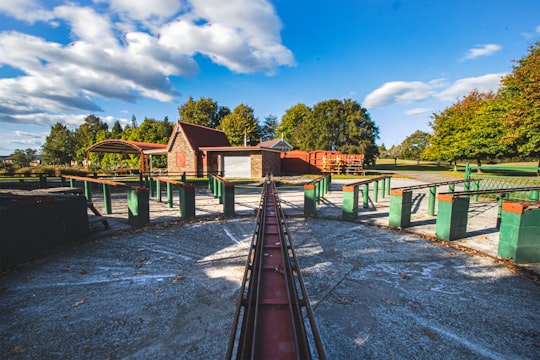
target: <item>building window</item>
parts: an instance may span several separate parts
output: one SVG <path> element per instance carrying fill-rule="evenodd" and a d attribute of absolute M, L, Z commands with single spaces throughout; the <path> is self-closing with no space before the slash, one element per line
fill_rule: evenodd
<path fill-rule="evenodd" d="M 186 154 L 184 153 L 176 153 L 176 166 L 181 167 L 185 167 L 186 165 Z"/>

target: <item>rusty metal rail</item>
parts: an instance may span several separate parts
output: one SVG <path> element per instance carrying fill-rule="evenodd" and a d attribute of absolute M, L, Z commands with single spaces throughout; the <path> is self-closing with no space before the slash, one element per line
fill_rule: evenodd
<path fill-rule="evenodd" d="M 283 211 L 273 182 L 267 181 L 264 185 L 256 220 L 256 225 L 249 252 L 226 356 L 226 359 L 325 359 L 324 349 L 319 335 L 295 254 Z"/>

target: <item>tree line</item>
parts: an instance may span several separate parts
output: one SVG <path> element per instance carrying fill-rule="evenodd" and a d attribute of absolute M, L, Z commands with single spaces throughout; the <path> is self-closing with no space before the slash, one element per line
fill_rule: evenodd
<path fill-rule="evenodd" d="M 383 146 L 379 149 L 384 156 L 393 159 L 402 158 L 406 159 L 443 161 L 453 163 L 463 160 L 472 160 L 480 164 L 484 161 L 513 158 L 524 159 L 540 159 L 540 40 L 534 45 L 530 46 L 527 55 L 516 61 L 512 72 L 501 79 L 501 86 L 497 92 L 481 92 L 477 90 L 472 91 L 442 111 L 433 114 L 430 124 L 433 133 L 418 130 L 409 136 L 400 144 L 387 149 Z"/>

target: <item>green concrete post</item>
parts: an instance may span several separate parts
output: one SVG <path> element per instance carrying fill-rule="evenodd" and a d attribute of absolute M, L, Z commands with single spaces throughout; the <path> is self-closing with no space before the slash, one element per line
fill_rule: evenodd
<path fill-rule="evenodd" d="M 319 204 L 320 204 L 320 181 L 316 181 L 314 185 L 315 185 L 315 191 L 316 203 Z"/>
<path fill-rule="evenodd" d="M 358 210 L 358 186 L 351 185 L 342 187 L 343 195 L 343 218 L 349 220 L 353 220 L 357 218 Z"/>
<path fill-rule="evenodd" d="M 316 204 L 315 185 L 313 184 L 307 184 L 305 185 L 304 186 L 304 215 L 316 215 L 316 209 L 317 205 Z"/>
<path fill-rule="evenodd" d="M 224 182 L 222 181 L 218 181 L 217 184 L 217 195 L 219 202 L 219 204 L 223 204 L 224 186 Z"/>
<path fill-rule="evenodd" d="M 464 192 L 467 193 L 470 191 L 470 182 L 468 181 L 464 183 Z"/>
<path fill-rule="evenodd" d="M 467 228 L 469 204 L 470 201 L 469 197 L 454 197 L 450 194 L 438 194 L 438 210 L 436 224 L 436 235 L 441 238 L 449 241 L 464 238 L 467 234 Z"/>
<path fill-rule="evenodd" d="M 391 177 L 387 177 L 389 178 L 386 178 L 387 182 L 386 187 L 386 195 L 390 195 L 391 187 Z"/>
<path fill-rule="evenodd" d="M 180 217 L 183 219 L 191 219 L 195 218 L 195 186 L 191 184 L 185 184 L 182 186 L 180 186 Z"/>
<path fill-rule="evenodd" d="M 428 215 L 430 216 L 434 216 L 435 211 L 436 193 L 436 188 L 435 186 L 431 186 L 429 189 L 430 193 L 429 196 L 428 211 Z"/>
<path fill-rule="evenodd" d="M 45 174 L 39 174 L 39 178 L 40 188 L 47 188 L 47 178 Z"/>
<path fill-rule="evenodd" d="M 75 187 L 75 186 L 76 182 L 75 184 L 75 179 L 69 179 L 70 185 L 70 187 Z"/>
<path fill-rule="evenodd" d="M 87 201 L 91 202 L 92 200 L 91 186 L 92 184 L 90 182 L 86 181 L 84 181 L 84 184 L 85 196 L 87 200 Z"/>
<path fill-rule="evenodd" d="M 379 185 L 378 181 L 374 181 L 373 186 L 374 184 L 374 190 L 373 188 L 374 196 L 374 203 L 377 203 L 378 201 L 378 191 Z"/>
<path fill-rule="evenodd" d="M 154 179 L 151 177 L 148 178 L 149 182 L 149 195 L 150 197 L 154 197 L 155 196 Z"/>
<path fill-rule="evenodd" d="M 412 191 L 396 190 L 391 190 L 390 195 L 389 222 L 389 226 L 405 228 L 410 226 L 411 219 L 412 197 Z"/>
<path fill-rule="evenodd" d="M 500 229 L 501 220 L 502 214 L 502 209 L 503 201 L 507 199 L 508 195 L 509 194 L 501 194 L 500 198 L 499 196 L 498 199 L 498 206 L 497 217 L 496 228 L 499 229 Z"/>
<path fill-rule="evenodd" d="M 111 214 L 112 212 L 111 194 L 110 191 L 110 185 L 106 184 L 103 184 L 103 191 L 104 201 L 105 213 L 107 214 Z"/>
<path fill-rule="evenodd" d="M 219 187 L 219 182 L 217 178 L 215 177 L 213 177 L 213 192 L 214 198 L 216 198 L 218 197 Z"/>
<path fill-rule="evenodd" d="M 149 192 L 147 188 L 141 187 L 129 188 L 127 193 L 128 209 L 128 221 L 131 226 L 136 228 L 145 226 L 150 223 L 149 206 Z"/>
<path fill-rule="evenodd" d="M 363 184 L 363 208 L 368 208 L 369 206 L 369 184 L 367 183 L 365 184 Z"/>
<path fill-rule="evenodd" d="M 498 248 L 498 255 L 502 258 L 510 257 L 517 263 L 528 263 L 526 262 L 536 263 L 540 262 L 540 239 L 538 235 L 540 232 L 540 207 L 524 203 L 520 203 L 508 201 L 504 201 L 502 207 L 502 215 L 500 231 L 500 236 Z"/>
<path fill-rule="evenodd" d="M 385 198 L 386 194 L 386 178 L 384 178 L 382 179 L 381 188 L 381 197 L 384 198 Z"/>
<path fill-rule="evenodd" d="M 161 203 L 162 199 L 161 182 L 158 178 L 156 181 L 156 200 Z"/>
<path fill-rule="evenodd" d="M 224 215 L 227 217 L 234 217 L 235 215 L 235 188 L 234 184 L 230 183 L 225 183 L 224 186 L 224 196 L 223 207 Z"/>
<path fill-rule="evenodd" d="M 471 175 L 471 172 L 470 165 L 471 164 L 467 163 L 465 169 L 465 180 L 466 180 L 470 179 Z"/>
<path fill-rule="evenodd" d="M 475 180 L 473 184 L 473 191 L 476 191 L 480 190 L 480 180 Z M 478 201 L 479 197 L 479 194 L 477 194 L 473 195 L 473 201 Z"/>
<path fill-rule="evenodd" d="M 530 193 L 530 200 L 534 201 L 538 201 L 539 199 L 539 191 L 537 190 L 532 190 Z"/>
<path fill-rule="evenodd" d="M 450 193 L 454 193 L 455 191 L 455 184 L 449 184 L 449 191 Z"/>
<path fill-rule="evenodd" d="M 173 206 L 173 195 L 172 184 L 169 182 L 167 182 L 167 202 L 168 208 L 172 208 Z"/>
<path fill-rule="evenodd" d="M 208 190 L 213 193 L 213 182 L 212 178 L 213 178 L 211 174 L 208 174 Z"/>

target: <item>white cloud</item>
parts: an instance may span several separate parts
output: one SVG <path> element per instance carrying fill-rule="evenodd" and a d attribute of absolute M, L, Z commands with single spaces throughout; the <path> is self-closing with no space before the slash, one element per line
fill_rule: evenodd
<path fill-rule="evenodd" d="M 464 57 L 461 59 L 462 61 L 475 59 L 479 57 L 488 56 L 490 56 L 499 51 L 503 48 L 503 47 L 497 44 L 484 44 L 482 45 L 477 45 L 473 48 L 469 49 Z"/>
<path fill-rule="evenodd" d="M 437 98 L 444 101 L 454 101 L 476 89 L 482 92 L 495 91 L 500 87 L 500 79 L 506 74 L 500 73 L 496 73 L 494 74 L 487 74 L 482 76 L 466 78 L 458 80 L 449 87 L 440 92 L 436 96 Z"/>
<path fill-rule="evenodd" d="M 436 99 L 444 101 L 453 101 L 463 96 L 476 89 L 482 92 L 492 91 L 496 91 L 500 85 L 500 79 L 506 74 L 500 73 L 496 73 L 474 77 L 459 79 L 449 86 L 444 79 L 437 79 L 427 82 L 414 81 L 410 82 L 398 81 L 389 82 L 385 83 L 367 95 L 363 102 L 363 106 L 370 108 L 401 103 L 410 103 L 430 99 Z"/>
<path fill-rule="evenodd" d="M 371 108 L 401 102 L 410 102 L 424 100 L 431 97 L 433 94 L 433 86 L 427 83 L 416 81 L 411 82 L 399 81 L 395 81 L 391 82 L 387 82 L 366 96 L 363 102 L 364 107 Z"/>
<path fill-rule="evenodd" d="M 261 72 L 273 73 L 278 66 L 294 66 L 294 58 L 290 50 L 281 44 L 280 32 L 282 25 L 271 3 L 266 0 L 232 0 L 225 3 L 217 0 L 192 0 L 189 5 L 183 0 L 132 1 L 128 0 L 94 0 L 94 8 L 78 5 L 74 2 L 47 10 L 41 9 L 34 0 L 0 1 L 0 11 L 13 17 L 31 22 L 37 19 L 47 20 L 53 28 L 64 22 L 69 28 L 72 42 L 68 44 L 50 41 L 40 35 L 30 35 L 12 31 L 0 32 L 0 66 L 7 65 L 25 74 L 18 77 L 0 79 L 0 122 L 25 122 L 28 114 L 52 114 L 64 111 L 96 112 L 101 110 L 95 99 L 110 98 L 133 102 L 142 97 L 173 103 L 179 94 L 170 81 L 170 76 L 191 76 L 200 70 L 193 56 L 200 54 L 206 55 L 214 62 L 236 72 L 243 73 Z"/>
<path fill-rule="evenodd" d="M 431 112 L 431 110 L 427 108 L 412 108 L 414 109 L 409 109 L 405 111 L 405 114 L 409 116 L 422 116 Z"/>

